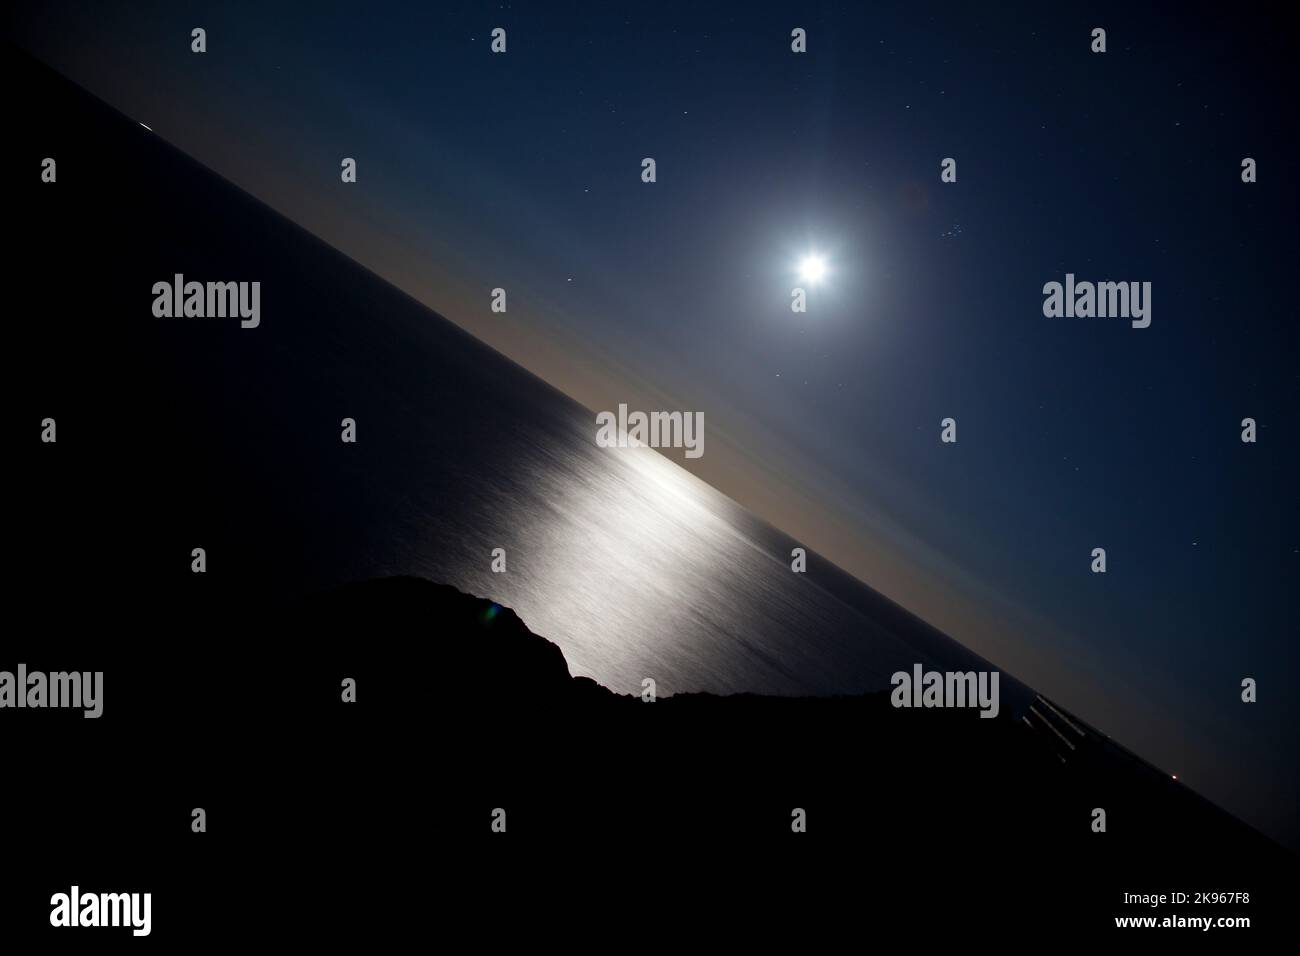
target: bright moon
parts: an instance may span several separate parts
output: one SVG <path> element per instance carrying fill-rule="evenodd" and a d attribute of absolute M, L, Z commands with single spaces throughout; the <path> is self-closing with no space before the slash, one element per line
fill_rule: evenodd
<path fill-rule="evenodd" d="M 799 264 L 800 277 L 805 281 L 817 282 L 825 276 L 827 270 L 825 261 L 822 257 L 815 255 L 808 255 Z"/>

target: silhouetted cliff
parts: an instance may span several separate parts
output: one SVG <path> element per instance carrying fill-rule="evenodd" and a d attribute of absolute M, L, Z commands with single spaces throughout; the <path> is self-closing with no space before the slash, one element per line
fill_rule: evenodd
<path fill-rule="evenodd" d="M 894 708 L 887 692 L 827 698 L 786 698 L 745 695 L 677 694 L 649 703 L 570 674 L 559 647 L 529 630 L 513 611 L 445 586 L 411 578 L 393 578 L 348 585 L 308 600 L 294 614 L 332 647 L 355 646 L 354 661 L 379 651 L 429 675 L 422 706 L 449 773 L 446 784 L 479 794 L 486 808 L 510 805 L 517 830 L 579 839 L 586 834 L 746 840 L 789 833 L 792 810 L 803 807 L 816 831 L 881 852 L 914 853 L 916 833 L 926 833 L 924 844 L 1023 857 L 1025 866 L 1068 848 L 1071 869 L 1111 873 L 1119 865 L 1134 875 L 1172 872 L 1183 882 L 1198 872 L 1220 881 L 1238 871 L 1254 879 L 1263 868 L 1293 864 L 1285 851 L 1040 696 L 1027 714 L 981 719 L 976 710 Z M 1092 831 L 1092 811 L 1100 806 L 1108 813 L 1106 833 Z"/>

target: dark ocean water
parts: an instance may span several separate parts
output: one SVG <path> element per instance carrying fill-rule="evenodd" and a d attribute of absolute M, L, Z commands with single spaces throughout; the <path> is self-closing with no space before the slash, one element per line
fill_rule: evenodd
<path fill-rule="evenodd" d="M 282 516 L 317 539 L 303 559 L 325 581 L 414 573 L 511 606 L 532 629 L 559 643 L 573 670 L 623 692 L 639 692 L 642 678 L 653 677 L 660 693 L 696 690 L 790 694 L 854 693 L 887 687 L 890 673 L 919 661 L 939 668 L 977 666 L 964 650 L 812 554 L 806 575 L 790 570 L 790 540 L 652 449 L 598 448 L 594 415 L 403 297 L 383 289 L 373 310 L 337 311 L 329 334 L 297 334 L 260 378 L 293 395 L 294 412 L 277 406 L 279 436 L 310 420 L 310 432 L 288 448 L 267 429 L 249 466 L 280 486 Z M 337 422 L 345 414 L 357 418 L 360 440 L 354 448 L 339 442 Z M 350 288 L 376 282 L 353 268 L 329 271 Z M 506 573 L 490 570 L 495 547 L 506 550 Z"/>

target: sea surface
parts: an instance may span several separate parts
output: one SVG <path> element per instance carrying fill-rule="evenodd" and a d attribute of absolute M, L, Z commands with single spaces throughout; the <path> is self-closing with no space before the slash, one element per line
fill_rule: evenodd
<path fill-rule="evenodd" d="M 297 238 L 329 265 L 311 269 L 312 287 L 272 296 L 261 337 L 232 326 L 197 331 L 236 351 L 195 351 L 195 326 L 165 329 L 189 356 L 165 364 L 210 379 L 206 416 L 228 433 L 233 415 L 248 423 L 222 439 L 220 465 L 249 506 L 227 511 L 223 529 L 253 569 L 267 552 L 292 557 L 264 568 L 270 587 L 310 588 L 376 576 L 408 574 L 443 582 L 514 609 L 530 628 L 560 645 L 573 671 L 619 692 L 639 694 L 647 676 L 661 695 L 692 691 L 819 695 L 884 689 L 892 673 L 918 663 L 944 670 L 989 666 L 811 551 L 806 574 L 790 570 L 793 541 L 653 449 L 597 447 L 595 415 L 433 313 L 303 234 Z M 344 416 L 357 421 L 357 443 L 339 440 Z M 505 572 L 492 571 L 497 548 L 504 549 Z"/>

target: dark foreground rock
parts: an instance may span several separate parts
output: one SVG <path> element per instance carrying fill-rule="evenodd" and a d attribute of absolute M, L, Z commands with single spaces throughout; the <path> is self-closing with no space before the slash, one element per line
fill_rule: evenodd
<path fill-rule="evenodd" d="M 480 799 L 482 814 L 510 803 L 521 833 L 565 838 L 614 834 L 740 841 L 789 835 L 793 809 L 806 809 L 811 832 L 901 855 L 960 852 L 976 860 L 1039 866 L 1054 853 L 1066 854 L 1051 865 L 1188 867 L 1212 859 L 1216 866 L 1282 864 L 1292 858 L 1268 840 L 1041 697 L 1028 712 L 981 719 L 975 710 L 895 709 L 887 692 L 829 699 L 680 694 L 649 703 L 570 675 L 559 647 L 528 629 L 513 611 L 445 586 L 410 578 L 393 578 L 340 587 L 294 609 L 303 632 L 338 654 L 337 670 L 358 670 L 362 698 L 357 708 L 389 709 L 440 765 L 441 787 Z M 1093 809 L 1106 810 L 1106 833 L 1092 831 Z"/>

